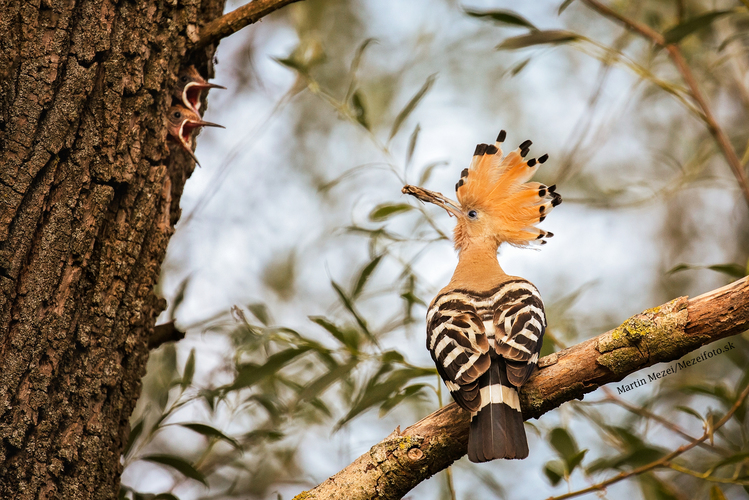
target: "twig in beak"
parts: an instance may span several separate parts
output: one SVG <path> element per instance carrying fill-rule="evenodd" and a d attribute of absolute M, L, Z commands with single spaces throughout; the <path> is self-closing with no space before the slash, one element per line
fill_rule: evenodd
<path fill-rule="evenodd" d="M 402 193 L 414 196 L 421 201 L 434 204 L 446 210 L 450 216 L 454 216 L 458 217 L 463 216 L 463 213 L 458 202 L 452 200 L 444 196 L 440 193 L 416 186 L 406 185 L 402 189 Z"/>

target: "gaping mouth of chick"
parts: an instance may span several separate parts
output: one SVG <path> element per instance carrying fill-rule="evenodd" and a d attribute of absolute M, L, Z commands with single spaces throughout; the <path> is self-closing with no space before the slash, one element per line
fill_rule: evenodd
<path fill-rule="evenodd" d="M 203 87 L 193 82 L 188 84 L 185 88 L 185 96 L 189 103 L 196 111 L 200 109 L 200 103 L 199 99 L 202 88 Z"/>
<path fill-rule="evenodd" d="M 182 141 L 187 147 L 191 147 L 191 136 L 192 132 L 195 127 L 187 120 L 185 120 L 180 127 L 179 135 Z"/>

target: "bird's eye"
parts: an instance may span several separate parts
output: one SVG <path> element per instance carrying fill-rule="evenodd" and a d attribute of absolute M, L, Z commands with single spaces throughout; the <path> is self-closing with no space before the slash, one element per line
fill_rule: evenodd
<path fill-rule="evenodd" d="M 477 211 L 475 210 L 470 210 L 467 215 L 471 219 L 477 219 L 478 215 Z"/>
<path fill-rule="evenodd" d="M 188 80 L 187 76 L 183 76 L 182 75 L 181 80 L 183 83 L 188 81 Z"/>
<path fill-rule="evenodd" d="M 176 111 L 173 116 L 178 119 L 182 117 L 181 112 L 177 111 Z"/>

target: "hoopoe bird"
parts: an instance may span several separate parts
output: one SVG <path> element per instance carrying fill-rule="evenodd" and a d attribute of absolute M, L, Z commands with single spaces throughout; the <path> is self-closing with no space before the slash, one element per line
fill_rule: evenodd
<path fill-rule="evenodd" d="M 167 120 L 167 129 L 169 136 L 183 148 L 192 158 L 198 166 L 201 166 L 193 151 L 193 132 L 197 129 L 206 126 L 225 128 L 221 125 L 205 121 L 203 121 L 199 114 L 181 105 L 174 105 L 169 110 Z"/>
<path fill-rule="evenodd" d="M 190 109 L 198 115 L 201 105 L 201 97 L 202 91 L 213 88 L 222 89 L 226 89 L 226 87 L 220 85 L 209 83 L 204 79 L 193 65 L 184 68 L 179 72 L 177 85 L 174 89 L 172 95 L 186 107 Z"/>
<path fill-rule="evenodd" d="M 464 169 L 456 186 L 457 203 L 438 193 L 414 186 L 404 186 L 403 192 L 441 207 L 457 219 L 454 235 L 454 245 L 459 254 L 459 262 L 450 281 L 431 302 L 427 314 L 427 345 L 439 373 L 457 404 L 471 414 L 467 457 L 473 462 L 484 462 L 499 458 L 512 459 L 526 458 L 529 452 L 517 390 L 529 379 L 537 363 L 546 324 L 543 302 L 537 288 L 525 279 L 507 275 L 497 261 L 498 247 L 504 243 L 519 247 L 545 243 L 554 234 L 535 227 L 563 200 L 553 187 L 528 181 L 549 155 L 525 160 L 531 145 L 530 139 L 504 157 L 501 146 L 507 136 L 503 129 L 493 145 L 481 144 L 477 146 L 469 168 Z"/>

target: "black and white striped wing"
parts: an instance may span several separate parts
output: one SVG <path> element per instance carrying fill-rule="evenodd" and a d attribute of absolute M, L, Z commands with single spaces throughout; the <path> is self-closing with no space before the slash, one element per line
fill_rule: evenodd
<path fill-rule="evenodd" d="M 435 301 L 428 311 L 427 320 L 427 347 L 436 365 L 438 372 L 457 403 L 467 411 L 477 411 L 480 407 L 480 388 L 478 382 L 479 377 L 489 369 L 491 363 L 489 343 L 484 330 L 484 325 L 474 306 L 458 296 L 454 297 L 447 296 Z"/>
<path fill-rule="evenodd" d="M 495 351 L 506 360 L 508 378 L 510 383 L 517 387 L 523 385 L 531 375 L 537 363 L 546 326 L 546 318 L 542 300 L 537 289 L 529 282 L 521 281 L 513 284 L 512 291 L 505 294 L 503 300 L 496 302 L 494 314 L 494 327 Z"/>

